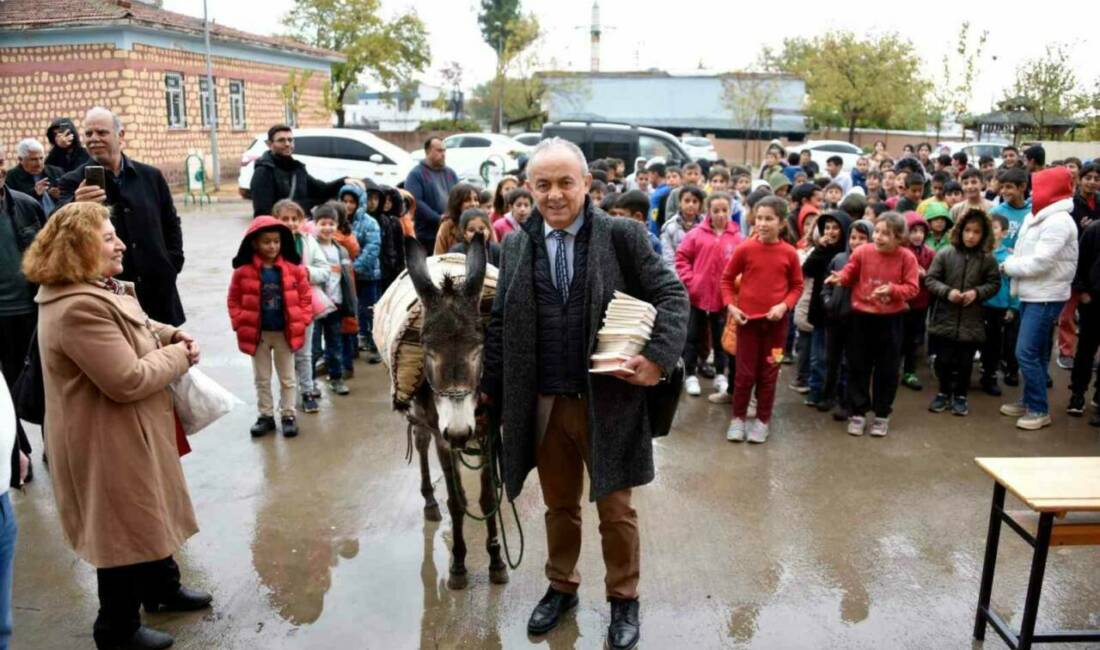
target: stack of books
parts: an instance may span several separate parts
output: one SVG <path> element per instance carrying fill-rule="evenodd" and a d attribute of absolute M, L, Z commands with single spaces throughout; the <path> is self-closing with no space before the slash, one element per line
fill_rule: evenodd
<path fill-rule="evenodd" d="M 650 304 L 621 292 L 616 291 L 612 300 L 608 306 L 602 328 L 597 334 L 597 350 L 591 357 L 590 373 L 607 374 L 622 370 L 633 375 L 632 371 L 622 367 L 624 362 L 641 353 L 650 338 L 657 313 L 657 309 Z"/>

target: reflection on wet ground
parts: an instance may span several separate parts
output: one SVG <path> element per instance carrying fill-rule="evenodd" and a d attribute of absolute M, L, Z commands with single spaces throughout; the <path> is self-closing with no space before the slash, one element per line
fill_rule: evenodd
<path fill-rule="evenodd" d="M 1023 433 L 995 413 L 998 401 L 974 394 L 968 419 L 927 413 L 928 393 L 901 392 L 888 439 L 852 438 L 783 388 L 770 441 L 759 448 L 725 443 L 726 409 L 686 397 L 671 436 L 657 443 L 658 479 L 636 493 L 642 528 L 643 647 L 652 648 L 968 648 L 992 486 L 971 460 L 978 455 L 1090 455 L 1100 451 L 1097 434 L 1081 421 L 1057 416 L 1054 428 Z M 533 477 L 518 504 L 527 537 L 526 558 L 507 586 L 490 585 L 482 524 L 468 521 L 470 587 L 459 593 L 446 589 L 450 522 L 424 523 L 417 467 L 404 464 L 404 421 L 391 412 L 383 368 L 359 365 L 348 397 L 325 396 L 322 414 L 301 416 L 303 435 L 296 440 L 248 438 L 253 412 L 243 407 L 192 440 L 195 452 L 183 460 L 202 531 L 178 555 L 185 579 L 216 594 L 212 613 L 147 616 L 146 621 L 178 636 L 177 648 L 600 648 L 608 620 L 594 508 L 586 508 L 580 608 L 556 630 L 542 639 L 529 639 L 524 628 L 530 609 L 545 590 L 542 510 Z M 97 606 L 93 571 L 69 551 L 60 534 L 47 474 L 38 459 L 39 481 L 15 500 L 21 531 L 16 561 L 14 649 L 92 648 L 90 630 Z M 203 342 L 205 370 L 251 404 L 250 364 L 236 349 L 223 306 L 230 261 L 246 222 L 241 203 L 183 215 L 188 264 L 180 282 L 191 331 Z M 1100 559 L 1092 548 L 1052 550 L 1039 617 L 1040 627 L 1100 627 Z M 1018 624 L 1027 574 L 1030 547 L 1004 536 L 993 600 L 999 611 Z M 1065 404 L 1068 374 L 1056 369 L 1055 405 Z M 446 494 L 433 459 L 437 498 Z M 990 635 L 986 648 L 1005 647 Z"/>

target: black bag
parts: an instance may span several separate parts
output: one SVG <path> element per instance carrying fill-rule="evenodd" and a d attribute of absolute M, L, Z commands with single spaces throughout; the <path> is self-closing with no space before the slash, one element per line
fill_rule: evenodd
<path fill-rule="evenodd" d="M 37 329 L 32 335 L 24 361 L 24 365 L 13 386 L 12 396 L 17 416 L 21 419 L 34 424 L 42 425 L 44 420 L 45 406 L 44 387 L 41 362 L 37 337 Z"/>

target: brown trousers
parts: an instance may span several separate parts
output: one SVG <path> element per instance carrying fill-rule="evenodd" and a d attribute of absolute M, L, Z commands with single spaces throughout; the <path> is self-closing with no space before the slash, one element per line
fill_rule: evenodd
<path fill-rule="evenodd" d="M 581 546 L 581 500 L 583 495 L 585 470 L 589 457 L 586 400 L 560 396 L 555 398 L 537 455 L 537 466 L 546 512 L 548 558 L 545 569 L 552 588 L 567 593 L 576 593 L 580 583 L 580 575 L 576 568 Z M 637 513 L 631 506 L 631 489 L 622 489 L 597 500 L 603 557 L 606 571 L 605 585 L 608 598 L 636 599 L 640 573 L 640 548 Z"/>

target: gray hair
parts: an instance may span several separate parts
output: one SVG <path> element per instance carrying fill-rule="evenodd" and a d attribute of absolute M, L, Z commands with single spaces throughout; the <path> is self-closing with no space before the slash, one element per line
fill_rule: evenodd
<path fill-rule="evenodd" d="M 86 122 L 91 118 L 97 115 L 106 115 L 110 117 L 112 121 L 113 132 L 117 134 L 124 128 L 121 119 L 114 113 L 105 107 L 99 106 L 95 106 L 88 110 L 85 115 L 84 121 Z"/>
<path fill-rule="evenodd" d="M 532 168 L 536 160 L 539 156 L 556 150 L 563 149 L 573 155 L 577 160 L 580 166 L 582 176 L 588 173 L 588 164 L 582 150 L 574 143 L 560 137 L 552 137 L 541 141 L 533 149 L 528 159 L 527 165 L 527 169 Z"/>
<path fill-rule="evenodd" d="M 40 152 L 44 153 L 44 147 L 39 141 L 33 138 L 25 138 L 18 143 L 17 148 L 17 155 L 19 159 L 23 159 L 29 154 L 33 152 Z"/>

